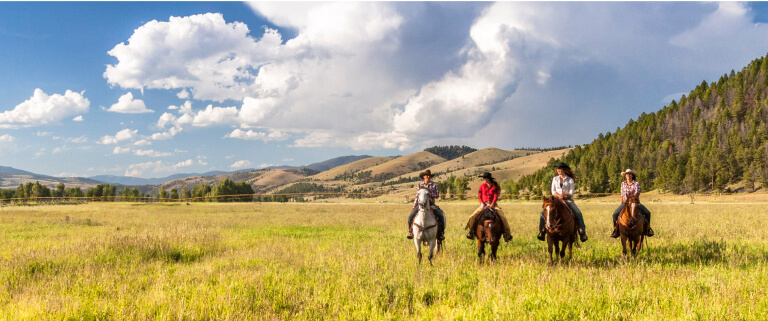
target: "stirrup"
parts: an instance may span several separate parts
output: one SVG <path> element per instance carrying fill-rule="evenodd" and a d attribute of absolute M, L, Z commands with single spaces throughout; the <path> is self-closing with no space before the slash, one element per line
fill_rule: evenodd
<path fill-rule="evenodd" d="M 615 227 L 611 235 L 609 236 L 612 238 L 618 238 L 620 236 L 619 231 L 617 227 Z"/>
<path fill-rule="evenodd" d="M 537 234 L 537 239 L 541 240 L 539 241 L 544 241 L 545 239 L 545 233 L 544 231 L 540 231 L 538 235 Z"/>
<path fill-rule="evenodd" d="M 413 232 L 412 234 L 412 230 L 409 230 L 406 235 L 406 238 L 409 239 L 413 239 L 414 237 Z"/>
<path fill-rule="evenodd" d="M 655 235 L 655 232 L 651 229 L 653 228 L 648 227 L 648 229 L 645 234 L 646 236 L 651 237 Z"/>

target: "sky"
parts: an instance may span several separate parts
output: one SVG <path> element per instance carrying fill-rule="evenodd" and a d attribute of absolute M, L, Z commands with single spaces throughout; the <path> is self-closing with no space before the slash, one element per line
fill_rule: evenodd
<path fill-rule="evenodd" d="M 763 3 L 717 2 L 331 2 L 287 3 L 273 2 L 0 2 L 0 165 L 59 177 L 109 175 L 147 177 L 283 165 L 299 166 L 347 155 L 393 156 L 409 154 L 434 145 L 466 145 L 477 148 L 551 147 L 590 143 L 598 134 L 616 130 L 642 113 L 656 112 L 704 81 L 710 82 L 768 53 L 768 6 Z"/>

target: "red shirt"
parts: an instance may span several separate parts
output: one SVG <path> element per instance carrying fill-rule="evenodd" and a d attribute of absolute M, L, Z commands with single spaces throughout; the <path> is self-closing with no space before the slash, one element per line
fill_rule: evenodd
<path fill-rule="evenodd" d="M 487 186 L 489 185 L 482 183 L 479 189 L 478 197 L 479 201 L 484 203 L 486 202 L 493 203 L 497 202 L 499 195 L 499 188 L 494 185 Z"/>

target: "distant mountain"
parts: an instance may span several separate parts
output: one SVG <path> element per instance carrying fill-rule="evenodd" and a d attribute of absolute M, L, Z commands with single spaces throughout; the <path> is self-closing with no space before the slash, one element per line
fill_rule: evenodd
<path fill-rule="evenodd" d="M 112 184 L 129 185 L 133 185 L 137 186 L 142 185 L 156 185 L 175 180 L 191 177 L 202 177 L 222 175 L 239 173 L 240 172 L 248 172 L 256 170 L 254 169 L 243 169 L 229 172 L 223 171 L 214 171 L 203 173 L 181 173 L 159 178 L 144 178 L 120 176 L 108 175 L 101 175 L 89 177 L 88 178 Z"/>
<path fill-rule="evenodd" d="M 328 170 L 332 168 L 344 165 L 360 160 L 373 157 L 368 155 L 361 155 L 359 156 L 351 155 L 349 156 L 345 156 L 339 157 L 324 161 L 304 166 L 301 166 L 301 168 L 306 168 L 321 172 Z"/>
<path fill-rule="evenodd" d="M 62 178 L 46 175 L 38 174 L 10 167 L 0 166 L 0 188 L 14 188 L 21 184 L 25 184 L 31 182 L 38 182 L 51 188 L 55 188 L 58 183 L 64 183 L 66 187 L 74 187 L 78 186 L 83 187 L 91 187 L 104 182 L 87 178 L 75 177 Z"/>
<path fill-rule="evenodd" d="M 26 175 L 39 176 L 52 177 L 50 176 L 42 175 L 33 173 L 26 171 L 21 170 L 10 167 L 0 166 L 0 173 L 16 175 Z"/>

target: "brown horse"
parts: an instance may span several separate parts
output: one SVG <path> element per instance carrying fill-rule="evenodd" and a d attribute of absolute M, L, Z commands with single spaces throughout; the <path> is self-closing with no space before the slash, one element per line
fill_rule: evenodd
<path fill-rule="evenodd" d="M 618 227 L 621 239 L 623 250 L 623 254 L 627 255 L 627 240 L 629 240 L 629 245 L 631 249 L 632 257 L 636 256 L 636 254 L 642 247 L 644 236 L 645 222 L 643 217 L 640 213 L 639 202 L 639 196 L 630 196 L 627 200 L 618 218 Z"/>
<path fill-rule="evenodd" d="M 543 205 L 545 221 L 545 226 L 548 246 L 548 250 L 550 257 L 550 262 L 553 262 L 553 244 L 556 255 L 559 254 L 560 258 L 564 259 L 567 246 L 569 254 L 569 259 L 572 258 L 572 247 L 577 238 L 577 231 L 574 216 L 567 204 L 553 196 L 543 198 Z M 562 242 L 562 248 L 559 247 Z"/>
<path fill-rule="evenodd" d="M 487 207 L 479 214 L 476 222 L 477 252 L 478 257 L 481 262 L 485 253 L 485 244 L 491 244 L 491 252 L 490 257 L 492 261 L 497 259 L 496 255 L 503 232 L 503 226 L 499 217 L 495 211 Z"/>

